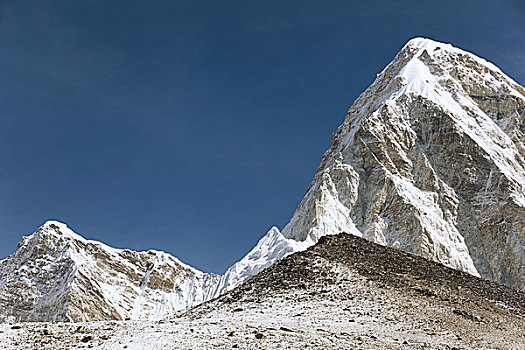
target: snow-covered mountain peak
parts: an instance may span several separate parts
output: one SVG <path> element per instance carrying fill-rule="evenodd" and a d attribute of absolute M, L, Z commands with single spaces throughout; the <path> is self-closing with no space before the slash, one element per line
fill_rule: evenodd
<path fill-rule="evenodd" d="M 15 253 L 0 262 L 0 319 L 31 320 L 75 321 L 105 319 L 157 319 L 208 299 L 219 279 L 216 275 L 203 273 L 189 266 L 167 253 L 153 250 L 142 252 L 112 248 L 100 242 L 85 239 L 67 227 L 67 225 L 56 221 L 48 221 L 28 237 L 23 237 Z"/>
<path fill-rule="evenodd" d="M 75 233 L 67 227 L 67 224 L 54 220 L 47 220 L 39 227 L 42 229 L 46 229 L 51 228 L 61 230 L 65 233 L 68 231 Z"/>
<path fill-rule="evenodd" d="M 406 42 L 403 48 L 410 47 L 422 48 L 422 49 L 426 48 L 430 46 L 434 48 L 438 46 L 442 46 L 453 47 L 449 44 L 445 44 L 428 38 L 422 37 L 415 37 Z"/>
<path fill-rule="evenodd" d="M 500 94 L 509 94 L 525 101 L 525 90 L 493 64 L 471 53 L 447 44 L 424 38 L 414 38 L 406 43 L 390 64 L 379 74 L 374 82 L 358 99 L 354 105 L 362 112 L 368 112 L 387 102 L 409 94 L 431 99 L 451 112 L 461 113 L 461 106 L 474 107 L 466 95 L 483 93 Z"/>
<path fill-rule="evenodd" d="M 487 88 L 495 88 L 494 93 L 498 90 L 511 94 L 521 99 L 525 99 L 525 90 L 518 84 L 504 73 L 494 64 L 465 50 L 455 47 L 451 44 L 438 42 L 430 39 L 417 37 L 408 41 L 392 62 L 385 70 L 392 65 L 400 65 L 406 64 L 412 67 L 413 73 L 418 72 L 428 77 L 429 74 L 443 79 L 460 81 L 463 88 L 468 88 L 469 83 L 476 79 Z M 426 81 L 416 74 L 403 74 L 409 84 L 411 78 Z M 422 66 L 423 63 L 428 68 L 426 69 Z"/>
<path fill-rule="evenodd" d="M 414 38 L 407 42 L 395 57 L 351 106 L 343 123 L 332 136 L 331 146 L 322 157 L 320 165 L 302 201 L 282 233 L 290 249 L 281 251 L 287 253 L 295 248 L 294 240 L 307 246 L 314 243 L 322 236 L 346 232 L 432 259 L 448 266 L 521 288 L 525 288 L 525 137 L 525 90 L 493 64 L 471 53 L 447 44 L 424 38 Z M 248 256 L 259 256 L 256 266 L 266 258 L 259 244 L 240 263 L 229 269 L 220 285 L 230 288 L 247 279 L 244 265 Z M 250 273 L 255 274 L 260 270 L 254 267 Z"/>
<path fill-rule="evenodd" d="M 485 65 L 489 65 L 495 69 L 499 71 L 497 67 L 491 63 L 480 58 L 466 51 L 456 47 L 449 43 L 440 42 L 432 39 L 421 37 L 416 37 L 407 41 L 407 42 L 400 51 L 401 54 L 408 50 L 412 52 L 414 56 L 418 56 L 422 54 L 426 50 L 429 55 L 448 53 L 460 54 L 464 54 L 471 55 L 474 59 L 484 63 Z"/>
<path fill-rule="evenodd" d="M 401 54 L 408 49 L 412 51 L 414 56 L 420 56 L 425 50 L 427 51 L 425 55 L 429 55 L 435 57 L 446 55 L 465 55 L 480 64 L 492 70 L 502 73 L 502 71 L 496 65 L 466 50 L 456 47 L 449 43 L 440 42 L 432 39 L 421 37 L 415 37 L 407 42 L 400 51 Z"/>
<path fill-rule="evenodd" d="M 42 224 L 31 236 L 23 237 L 16 251 L 34 252 L 34 254 L 41 255 L 45 254 L 52 257 L 56 257 L 60 254 L 69 258 L 75 263 L 81 265 L 89 258 L 85 253 L 85 249 L 90 251 L 97 250 L 103 251 L 105 255 L 109 256 L 116 257 L 125 250 L 113 248 L 99 241 L 89 240 L 78 234 L 68 227 L 67 224 L 54 220 L 50 220 Z"/>
<path fill-rule="evenodd" d="M 66 224 L 58 221 L 52 220 L 48 220 L 37 229 L 33 235 L 46 238 L 51 240 L 60 238 L 70 240 L 77 240 L 85 243 L 89 242 L 85 238 L 71 230 Z M 31 238 L 31 236 L 28 237 Z"/>

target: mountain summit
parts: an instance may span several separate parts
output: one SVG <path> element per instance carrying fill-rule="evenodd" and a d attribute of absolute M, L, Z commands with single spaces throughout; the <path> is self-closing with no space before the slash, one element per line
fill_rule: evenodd
<path fill-rule="evenodd" d="M 446 44 L 423 38 L 414 38 L 407 43 L 367 90 L 360 95 L 350 108 L 343 123 L 332 136 L 331 146 L 322 157 L 320 165 L 302 201 L 282 233 L 274 227 L 245 258 L 230 268 L 220 282 L 216 295 L 234 287 L 287 254 L 311 246 L 322 236 L 346 232 L 434 260 L 450 267 L 521 289 L 525 289 L 525 138 L 525 90 L 493 64 L 470 53 Z"/>

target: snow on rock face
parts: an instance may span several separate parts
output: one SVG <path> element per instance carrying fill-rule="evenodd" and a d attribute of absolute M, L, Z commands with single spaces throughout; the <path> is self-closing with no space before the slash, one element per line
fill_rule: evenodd
<path fill-rule="evenodd" d="M 470 53 L 446 44 L 423 38 L 415 38 L 408 42 L 365 92 L 351 106 L 343 123 L 332 136 L 331 146 L 322 158 L 321 163 L 307 192 L 282 234 L 285 242 L 297 241 L 303 244 L 288 243 L 289 249 L 275 251 L 257 245 L 241 262 L 233 266 L 222 279 L 217 295 L 243 282 L 266 266 L 259 261 L 269 261 L 265 255 L 270 252 L 272 261 L 314 244 L 321 236 L 347 232 L 443 263 L 448 266 L 503 283 L 519 289 L 525 289 L 525 117 L 525 90 L 494 65 Z M 249 256 L 258 256 L 251 266 Z M 261 241 L 274 234 L 274 228 Z"/>
<path fill-rule="evenodd" d="M 214 289 L 211 295 L 213 297 L 220 295 L 224 292 L 232 289 L 239 284 L 239 280 L 246 280 L 252 276 L 256 275 L 260 271 L 274 264 L 277 260 L 294 252 L 306 249 L 311 244 L 307 243 L 285 238 L 277 228 L 273 227 L 269 231 L 258 243 L 254 249 L 238 262 L 233 265 L 220 280 Z"/>
<path fill-rule="evenodd" d="M 64 224 L 54 221 L 48 221 L 29 237 L 23 237 L 15 253 L 0 262 L 0 318 L 4 320 L 23 321 L 77 321 L 118 319 L 157 319 L 209 299 L 209 295 L 218 281 L 219 276 L 204 273 L 182 263 L 174 257 L 166 253 L 158 251 L 137 252 L 111 248 L 99 242 L 86 240 L 71 230 Z"/>

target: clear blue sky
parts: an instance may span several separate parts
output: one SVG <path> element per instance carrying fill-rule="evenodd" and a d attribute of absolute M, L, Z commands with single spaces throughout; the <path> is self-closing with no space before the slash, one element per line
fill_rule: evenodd
<path fill-rule="evenodd" d="M 449 42 L 491 60 L 522 85 L 525 81 L 525 1 L 160 1 L 18 1 L 0 0 L 0 259 L 13 252 L 22 235 L 28 235 L 47 219 L 61 220 L 83 236 L 115 246 L 143 250 L 153 247 L 167 251 L 199 269 L 221 273 L 245 254 L 272 225 L 282 228 L 292 215 L 313 176 L 321 156 L 329 145 L 331 134 L 343 120 L 346 110 L 410 37 L 421 36 Z"/>

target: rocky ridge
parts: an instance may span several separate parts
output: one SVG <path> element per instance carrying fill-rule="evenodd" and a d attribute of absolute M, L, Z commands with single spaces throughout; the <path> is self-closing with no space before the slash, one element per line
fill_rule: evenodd
<path fill-rule="evenodd" d="M 64 224 L 54 221 L 48 221 L 33 234 L 22 239 L 15 253 L 0 262 L 0 321 L 78 321 L 138 319 L 158 319 L 209 299 L 208 290 L 218 282 L 219 276 L 201 272 L 181 262 L 176 258 L 164 252 L 157 251 L 137 252 L 125 249 L 114 249 L 99 242 L 86 240 L 71 230 Z"/>

